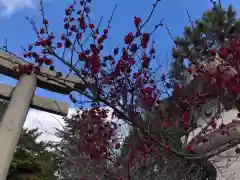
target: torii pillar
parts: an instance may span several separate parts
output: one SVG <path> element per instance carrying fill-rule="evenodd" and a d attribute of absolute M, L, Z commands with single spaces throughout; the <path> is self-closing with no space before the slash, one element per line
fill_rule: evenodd
<path fill-rule="evenodd" d="M 47 99 L 43 100 L 44 99 L 38 97 L 34 97 L 34 93 L 37 87 L 39 87 L 55 92 L 63 94 L 67 94 L 71 92 L 75 87 L 85 89 L 83 83 L 78 77 L 74 76 L 69 76 L 63 75 L 59 77 L 57 72 L 48 70 L 47 68 L 40 68 L 40 74 L 37 75 L 33 73 L 30 75 L 22 75 L 20 76 L 13 71 L 13 66 L 27 64 L 24 61 L 14 56 L 4 52 L 0 52 L 0 73 L 18 79 L 17 85 L 10 96 L 10 102 L 7 108 L 4 113 L 2 118 L 0 122 L 0 180 L 5 180 L 7 177 L 8 171 L 21 133 L 30 105 L 37 109 L 40 109 L 48 112 L 52 112 L 56 114 L 56 108 L 51 101 Z M 8 93 L 5 93 L 5 96 L 8 96 Z M 52 80 L 48 80 L 49 76 Z M 0 97 L 1 95 L 1 89 L 0 91 Z M 62 114 L 59 111 L 58 114 Z M 62 115 L 65 113 L 63 111 Z"/>
<path fill-rule="evenodd" d="M 0 127 L 0 180 L 4 180 L 6 179 L 11 162 L 14 155 L 15 149 L 18 143 L 19 138 L 29 109 L 30 104 L 37 86 L 37 79 L 35 74 L 30 75 L 25 75 L 20 78 L 16 87 L 15 88 L 8 106 L 1 120 Z"/>

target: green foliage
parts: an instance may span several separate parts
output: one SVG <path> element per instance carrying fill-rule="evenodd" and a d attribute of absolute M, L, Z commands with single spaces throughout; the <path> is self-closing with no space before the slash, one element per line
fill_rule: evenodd
<path fill-rule="evenodd" d="M 24 129 L 21 135 L 10 168 L 7 180 L 52 180 L 57 179 L 55 175 L 56 169 L 55 161 L 55 157 L 53 153 L 47 150 L 47 148 L 51 146 L 50 145 L 49 143 L 41 142 L 43 141 L 37 142 L 37 138 L 42 134 L 38 132 L 38 129 L 34 129 L 30 130 L 28 129 Z"/>
<path fill-rule="evenodd" d="M 174 59 L 172 64 L 171 75 L 177 79 L 177 80 L 186 81 L 186 68 L 184 64 L 184 59 L 188 60 L 192 63 L 196 63 L 197 60 L 205 60 L 212 55 L 208 51 L 214 48 L 216 48 L 223 44 L 228 37 L 231 33 L 232 27 L 238 24 L 240 22 L 236 18 L 236 12 L 230 4 L 226 10 L 220 5 L 215 5 L 212 9 L 207 11 L 203 13 L 201 19 L 194 21 L 196 22 L 191 22 L 191 25 L 184 28 L 184 32 L 182 36 L 175 39 L 176 46 L 172 49 L 172 55 Z M 190 22 L 192 20 L 189 18 Z"/>

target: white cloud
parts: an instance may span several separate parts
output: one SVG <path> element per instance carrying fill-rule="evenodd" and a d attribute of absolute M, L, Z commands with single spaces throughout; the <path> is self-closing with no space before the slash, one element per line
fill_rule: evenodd
<path fill-rule="evenodd" d="M 6 16 L 8 17 L 20 9 L 27 8 L 34 8 L 34 4 L 36 3 L 33 3 L 37 1 L 33 0 L 0 0 L 0 8 L 1 14 L 2 16 Z"/>
<path fill-rule="evenodd" d="M 31 129 L 35 128 L 39 128 L 39 131 L 43 133 L 42 134 L 39 138 L 39 140 L 48 141 L 57 141 L 60 139 L 59 138 L 55 136 L 56 130 L 55 128 L 62 129 L 63 129 L 64 122 L 62 117 L 60 116 L 49 113 L 43 111 L 39 111 L 34 109 L 30 109 L 27 116 L 24 126 L 24 128 L 28 128 Z M 128 134 L 129 130 L 129 128 L 125 122 L 121 120 L 117 120 L 116 118 L 110 120 L 112 120 L 118 123 L 116 124 L 121 124 L 121 126 L 119 130 L 123 137 L 124 137 Z M 71 108 L 70 108 L 68 113 L 68 117 L 72 114 L 74 113 L 75 109 Z M 112 110 L 109 108 L 111 115 Z"/>
<path fill-rule="evenodd" d="M 43 133 L 39 138 L 39 140 L 48 141 L 58 141 L 59 139 L 54 134 L 56 131 L 56 129 L 54 128 L 63 129 L 62 126 L 63 124 L 64 126 L 64 122 L 62 117 L 60 116 L 45 112 L 32 109 L 30 109 L 27 116 L 24 126 L 24 128 L 28 128 L 31 129 L 35 128 L 39 128 L 39 131 Z M 69 115 L 73 113 L 74 111 L 73 109 L 69 109 Z"/>

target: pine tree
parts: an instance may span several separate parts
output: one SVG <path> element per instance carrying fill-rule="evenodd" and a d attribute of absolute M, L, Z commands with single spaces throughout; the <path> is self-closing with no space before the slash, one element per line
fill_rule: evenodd
<path fill-rule="evenodd" d="M 14 157 L 11 164 L 8 175 L 7 180 L 52 180 L 57 179 L 56 175 L 55 174 L 56 172 L 55 157 L 54 153 L 48 150 L 51 144 L 40 141 L 40 142 L 36 139 L 42 134 L 40 133 L 39 133 L 37 128 L 35 129 L 24 129 L 21 135 L 15 152 Z"/>
<path fill-rule="evenodd" d="M 203 13 L 201 19 L 192 22 L 189 14 L 189 19 L 192 25 L 184 27 L 184 32 L 182 36 L 177 37 L 175 40 L 175 46 L 172 50 L 172 55 L 174 59 L 172 66 L 171 72 L 172 76 L 181 81 L 186 83 L 187 78 L 186 74 L 187 68 L 184 63 L 186 59 L 190 64 L 198 64 L 200 60 L 202 62 L 208 60 L 212 57 L 211 50 L 214 49 L 218 49 L 222 45 L 226 44 L 229 38 L 235 33 L 238 28 L 239 21 L 236 17 L 236 12 L 230 4 L 226 10 L 222 5 L 214 4 L 213 8 Z"/>

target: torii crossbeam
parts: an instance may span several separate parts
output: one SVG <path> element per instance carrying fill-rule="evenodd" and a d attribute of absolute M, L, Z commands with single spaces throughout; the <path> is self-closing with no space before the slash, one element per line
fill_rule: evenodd
<path fill-rule="evenodd" d="M 0 97 L 10 100 L 7 108 L 0 122 L 0 180 L 5 180 L 7 176 L 8 172 L 14 153 L 16 147 L 28 112 L 30 106 L 31 107 L 49 112 L 56 114 L 65 115 L 67 114 L 68 105 L 66 103 L 58 102 L 48 99 L 44 99 L 34 95 L 36 88 L 39 87 L 50 91 L 59 93 L 63 94 L 67 94 L 71 92 L 73 88 L 84 88 L 83 82 L 78 77 L 74 76 L 69 76 L 63 75 L 59 77 L 57 72 L 49 70 L 48 68 L 40 68 L 40 73 L 37 75 L 33 73 L 30 75 L 20 75 L 13 70 L 14 65 L 15 66 L 27 64 L 24 60 L 5 52 L 0 52 L 0 73 L 13 78 L 18 79 L 18 83 L 14 89 L 12 87 L 0 85 Z"/>

